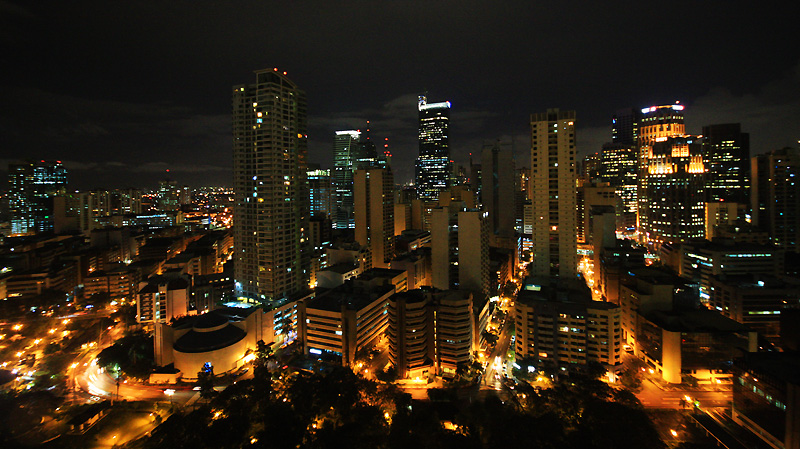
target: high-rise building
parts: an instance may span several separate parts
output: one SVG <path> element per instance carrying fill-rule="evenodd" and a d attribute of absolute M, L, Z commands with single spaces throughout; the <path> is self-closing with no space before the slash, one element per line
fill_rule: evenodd
<path fill-rule="evenodd" d="M 266 69 L 256 71 L 256 84 L 233 86 L 233 156 L 236 222 L 234 228 L 236 293 L 247 298 L 272 304 L 308 289 L 310 263 L 308 230 L 309 208 L 306 175 L 307 134 L 306 101 L 305 93 L 283 73 L 273 70 Z"/>
<path fill-rule="evenodd" d="M 312 217 L 320 215 L 330 219 L 332 213 L 335 193 L 329 169 L 316 169 L 307 171 L 307 178 L 309 186 L 309 195 L 310 213 Z"/>
<path fill-rule="evenodd" d="M 638 208 L 637 203 L 637 180 L 638 176 L 637 169 L 636 144 L 608 143 L 603 145 L 600 160 L 599 177 L 601 182 L 607 183 L 615 189 L 623 204 L 623 212 L 635 214 Z"/>
<path fill-rule="evenodd" d="M 749 134 L 741 132 L 741 124 L 722 124 L 705 126 L 701 129 L 704 140 L 704 164 L 706 171 L 706 181 L 705 186 L 706 198 L 708 202 L 723 201 L 747 203 L 749 184 Z"/>
<path fill-rule="evenodd" d="M 334 162 L 333 181 L 335 189 L 335 201 L 334 226 L 338 229 L 345 229 L 354 228 L 353 203 L 353 173 L 356 167 L 355 163 L 358 157 L 358 148 L 361 134 L 358 130 L 335 131 L 334 150 Z"/>
<path fill-rule="evenodd" d="M 159 182 L 158 199 L 157 197 L 158 210 L 165 211 L 177 210 L 181 203 L 180 199 L 181 193 L 181 189 L 178 185 L 177 181 L 168 179 L 166 179 Z"/>
<path fill-rule="evenodd" d="M 646 203 L 646 207 L 640 210 L 640 235 L 646 242 L 656 244 L 682 242 L 692 238 L 701 238 L 705 235 L 704 169 L 702 149 L 702 140 L 696 136 L 682 136 L 662 138 L 648 146 L 648 155 L 646 170 L 646 184 L 640 187 L 640 204 Z"/>
<path fill-rule="evenodd" d="M 373 167 L 356 170 L 354 181 L 355 222 L 355 238 L 358 243 L 369 248 L 371 253 L 372 267 L 379 268 L 389 268 L 389 263 L 394 255 L 394 197 L 393 193 L 394 185 L 394 179 L 390 168 Z"/>
<path fill-rule="evenodd" d="M 576 150 L 575 123 L 576 111 L 560 111 L 556 109 L 550 109 L 544 113 L 531 114 L 531 190 L 529 197 L 532 201 L 534 220 L 532 239 L 534 249 L 533 275 L 543 277 L 558 276 L 568 278 L 575 277 L 577 272 L 576 177 L 575 156 Z"/>
<path fill-rule="evenodd" d="M 517 168 L 515 175 L 515 184 L 514 188 L 515 198 L 515 228 L 518 233 L 522 233 L 525 214 L 525 206 L 527 199 L 527 194 L 529 190 L 528 185 L 530 181 L 530 168 L 527 167 Z"/>
<path fill-rule="evenodd" d="M 489 247 L 489 229 L 488 214 L 479 210 L 469 209 L 454 204 L 450 206 L 433 209 L 431 219 L 431 260 L 432 286 L 443 290 L 456 289 L 470 291 L 479 299 L 488 297 L 490 292 Z"/>
<path fill-rule="evenodd" d="M 650 200 L 647 196 L 651 164 L 653 157 L 653 145 L 657 142 L 663 142 L 670 137 L 685 135 L 685 128 L 683 112 L 685 106 L 678 104 L 647 107 L 642 109 L 638 124 L 637 136 L 638 154 L 638 182 L 637 197 L 638 229 L 640 242 L 649 242 L 647 235 L 650 226 L 649 221 L 651 214 L 649 210 Z"/>
<path fill-rule="evenodd" d="M 418 105 L 419 115 L 419 155 L 416 162 L 416 185 L 418 198 L 425 200 L 437 200 L 439 192 L 448 189 L 451 176 L 448 132 L 449 116 L 451 105 L 449 101 L 437 103 L 427 103 L 426 96 L 420 96 Z"/>
<path fill-rule="evenodd" d="M 643 111 L 633 108 L 627 108 L 616 111 L 612 119 L 612 143 L 633 146 L 638 144 L 638 139 L 639 127 Z"/>
<path fill-rule="evenodd" d="M 751 194 L 752 218 L 754 224 L 768 231 L 773 243 L 789 251 L 800 252 L 800 151 L 789 147 L 751 158 L 752 190 Z"/>
<path fill-rule="evenodd" d="M 493 246 L 505 246 L 501 243 L 510 242 L 514 246 L 515 215 L 516 209 L 513 203 L 516 199 L 515 190 L 515 169 L 513 153 L 510 143 L 498 142 L 485 143 L 482 150 L 481 164 L 482 170 L 482 202 L 484 209 L 488 212 L 490 224 L 491 239 Z"/>
<path fill-rule="evenodd" d="M 67 183 L 67 172 L 60 161 L 45 161 L 41 160 L 9 164 L 8 176 L 9 182 L 9 210 L 11 217 L 11 227 L 12 235 L 31 235 L 37 233 L 52 231 L 54 227 L 54 196 L 65 191 Z"/>

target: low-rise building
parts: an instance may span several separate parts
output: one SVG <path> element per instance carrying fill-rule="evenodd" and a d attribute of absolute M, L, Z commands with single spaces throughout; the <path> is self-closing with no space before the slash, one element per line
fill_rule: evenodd
<path fill-rule="evenodd" d="M 300 309 L 299 334 L 306 354 L 317 355 L 330 354 L 341 357 L 343 365 L 348 366 L 354 362 L 357 353 L 373 346 L 383 336 L 388 324 L 388 298 L 407 284 L 405 271 L 386 269 L 371 269 L 360 277 L 346 282 L 342 285 L 331 289 L 316 288 L 313 298 L 302 300 Z"/>
<path fill-rule="evenodd" d="M 592 301 L 590 292 L 585 288 L 569 285 L 565 282 L 560 285 L 528 279 L 516 298 L 514 315 L 516 335 L 514 349 L 518 360 L 530 362 L 538 369 L 551 370 L 567 370 L 594 362 L 601 363 L 611 370 L 620 367 L 622 342 L 620 320 L 621 311 L 619 306 L 605 301 Z"/>
<path fill-rule="evenodd" d="M 778 339 L 780 327 L 780 315 L 784 309 L 800 307 L 800 281 L 792 284 L 785 280 L 779 279 L 773 276 L 763 275 L 728 276 L 722 275 L 710 277 L 710 292 L 709 307 L 715 309 L 725 316 L 746 325 L 774 341 Z"/>
<path fill-rule="evenodd" d="M 734 362 L 733 396 L 731 416 L 735 422 L 751 431 L 775 449 L 800 449 L 800 356 L 796 353 L 772 352 L 750 353 Z"/>
<path fill-rule="evenodd" d="M 682 374 L 692 376 L 703 381 L 714 382 L 730 377 L 730 365 L 735 357 L 739 357 L 746 352 L 753 352 L 757 350 L 757 333 L 743 325 L 723 316 L 718 312 L 701 307 L 693 310 L 672 310 L 668 311 L 656 310 L 641 316 L 636 337 L 636 354 L 660 375 L 664 381 L 671 383 L 682 383 Z"/>

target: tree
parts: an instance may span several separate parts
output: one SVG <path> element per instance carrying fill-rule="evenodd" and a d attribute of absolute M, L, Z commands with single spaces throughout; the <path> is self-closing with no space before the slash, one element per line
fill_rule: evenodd
<path fill-rule="evenodd" d="M 214 397 L 216 393 L 214 389 L 214 374 L 213 367 L 208 361 L 198 373 L 198 385 L 200 388 L 200 396 L 204 399 L 210 399 Z"/>

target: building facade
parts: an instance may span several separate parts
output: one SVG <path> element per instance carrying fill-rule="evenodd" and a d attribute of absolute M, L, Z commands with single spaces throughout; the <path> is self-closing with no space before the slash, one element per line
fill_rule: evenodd
<path fill-rule="evenodd" d="M 741 133 L 741 124 L 721 124 L 702 127 L 704 163 L 706 171 L 705 193 L 707 202 L 719 201 L 746 203 L 749 195 L 749 172 L 750 166 L 749 133 Z"/>
<path fill-rule="evenodd" d="M 440 192 L 447 189 L 450 185 L 451 163 L 449 149 L 449 118 L 451 105 L 449 101 L 437 103 L 428 103 L 426 96 L 420 96 L 418 105 L 419 117 L 419 155 L 417 159 L 415 168 L 417 197 L 426 201 L 436 200 Z"/>
<path fill-rule="evenodd" d="M 354 180 L 355 218 L 355 238 L 358 243 L 369 248 L 371 253 L 372 267 L 381 268 L 388 268 L 390 262 L 394 255 L 394 199 L 393 195 L 394 178 L 390 168 L 367 168 L 356 170 Z"/>
<path fill-rule="evenodd" d="M 533 275 L 543 277 L 558 276 L 566 278 L 576 277 L 577 263 L 576 171 L 575 160 L 576 147 L 575 126 L 575 111 L 560 111 L 556 109 L 549 109 L 546 113 L 531 114 L 531 190 L 529 197 L 532 201 L 534 220 L 532 235 L 534 254 L 533 263 Z"/>
<path fill-rule="evenodd" d="M 601 301 L 592 301 L 589 292 L 573 291 L 552 286 L 526 282 L 516 299 L 514 313 L 516 336 L 514 347 L 516 358 L 531 362 L 537 369 L 552 370 L 569 369 L 570 366 L 584 366 L 589 363 L 598 362 L 613 370 L 621 364 L 621 351 L 620 306 Z"/>
<path fill-rule="evenodd" d="M 235 276 L 238 295 L 253 300 L 264 302 L 281 301 L 308 288 L 310 258 L 308 229 L 309 199 L 306 180 L 307 126 L 305 93 L 283 73 L 273 70 L 266 69 L 256 71 L 256 84 L 233 86 L 233 158 L 235 197 Z"/>
<path fill-rule="evenodd" d="M 800 252 L 800 180 L 800 153 L 797 149 L 785 148 L 751 158 L 751 172 L 752 180 L 751 203 L 753 223 L 762 228 L 767 230 L 774 244 L 789 251 Z"/>
<path fill-rule="evenodd" d="M 452 204 L 451 206 L 434 209 L 432 217 L 431 232 L 431 264 L 432 286 L 441 290 L 456 289 L 470 291 L 477 297 L 485 298 L 490 296 L 489 243 L 489 232 L 488 213 L 477 210 L 460 208 Z"/>
<path fill-rule="evenodd" d="M 484 144 L 481 157 L 482 177 L 481 199 L 483 207 L 488 213 L 492 242 L 493 246 L 500 246 L 507 247 L 509 242 L 513 245 L 516 218 L 515 220 L 516 207 L 514 203 L 517 198 L 515 186 L 515 166 L 511 144 L 498 141 L 490 144 Z"/>
<path fill-rule="evenodd" d="M 60 161 L 32 161 L 8 164 L 8 192 L 9 210 L 11 217 L 11 232 L 13 236 L 31 235 L 54 230 L 54 197 L 58 194 L 63 194 L 67 185 L 67 172 Z"/>
<path fill-rule="evenodd" d="M 648 196 L 651 170 L 656 174 L 664 174 L 657 172 L 666 170 L 665 164 L 670 163 L 665 159 L 667 154 L 661 153 L 661 163 L 652 161 L 656 155 L 653 151 L 654 144 L 658 142 L 665 142 L 667 138 L 685 135 L 684 112 L 684 106 L 679 104 L 647 107 L 642 109 L 638 124 L 636 140 L 638 157 L 637 198 L 638 203 L 637 212 L 639 239 L 643 242 L 649 242 L 647 235 L 650 229 L 650 219 L 653 214 L 650 211 L 651 200 Z"/>
<path fill-rule="evenodd" d="M 357 130 L 335 131 L 334 142 L 334 158 L 333 181 L 335 189 L 334 226 L 338 229 L 354 229 L 353 188 L 353 173 L 355 169 L 361 133 Z"/>
<path fill-rule="evenodd" d="M 678 137 L 658 137 L 647 145 L 647 159 L 640 174 L 641 181 L 639 191 L 640 204 L 639 213 L 639 228 L 640 238 L 656 247 L 664 243 L 682 242 L 694 238 L 703 238 L 705 231 L 705 166 L 703 160 L 703 146 L 700 138 L 693 136 L 682 136 Z"/>

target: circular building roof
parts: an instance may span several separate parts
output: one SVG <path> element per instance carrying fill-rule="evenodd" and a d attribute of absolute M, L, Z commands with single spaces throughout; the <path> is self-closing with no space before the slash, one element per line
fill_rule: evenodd
<path fill-rule="evenodd" d="M 217 330 L 222 328 L 229 323 L 229 320 L 225 317 L 216 313 L 211 312 L 200 315 L 196 318 L 192 324 L 193 330 L 199 332 L 207 332 Z"/>
<path fill-rule="evenodd" d="M 200 328 L 199 329 L 196 322 L 192 330 L 177 339 L 173 346 L 174 350 L 183 353 L 200 353 L 209 352 L 230 346 L 240 341 L 245 338 L 246 332 L 240 328 L 226 321 L 222 325 Z"/>

